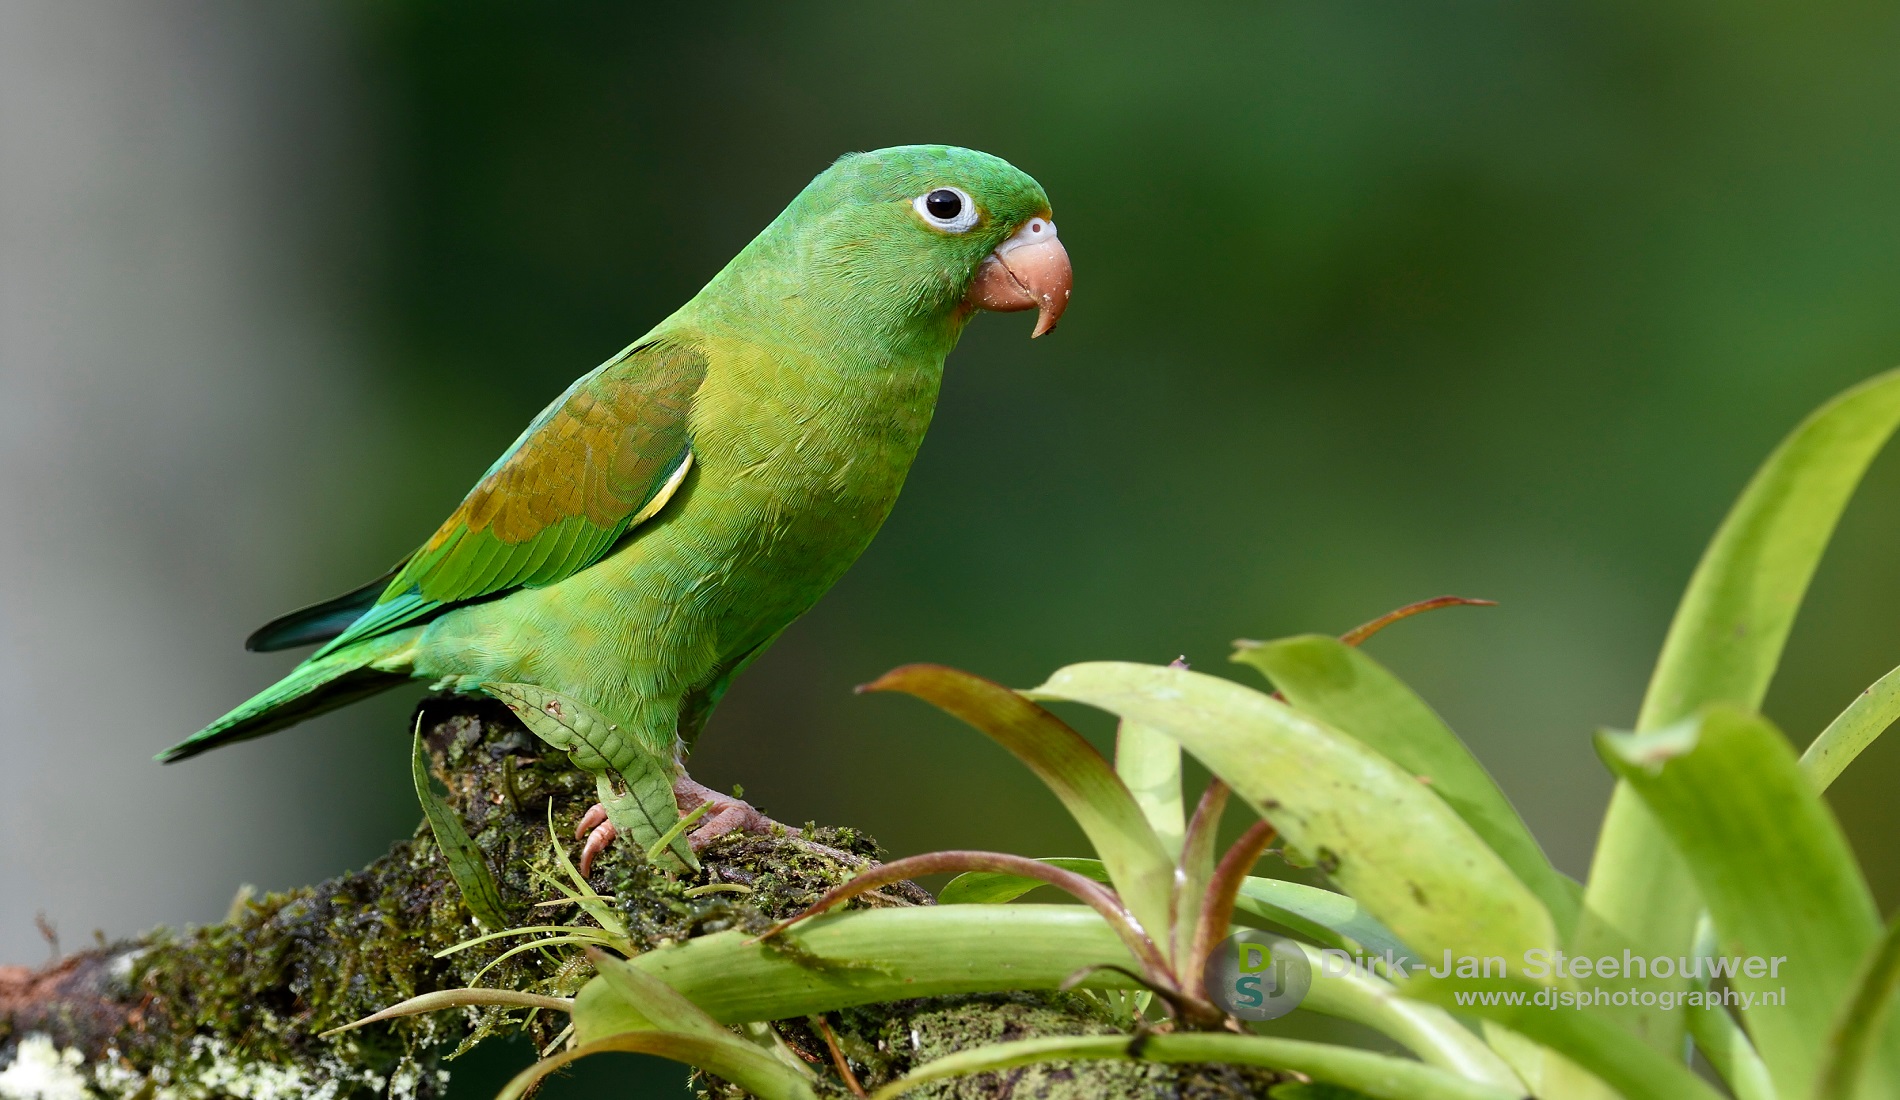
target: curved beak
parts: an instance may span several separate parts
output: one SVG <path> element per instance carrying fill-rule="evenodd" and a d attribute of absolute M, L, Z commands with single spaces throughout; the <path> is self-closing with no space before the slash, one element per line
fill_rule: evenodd
<path fill-rule="evenodd" d="M 984 260 L 965 300 L 977 309 L 1005 312 L 1039 309 L 1039 315 L 1031 339 L 1052 330 L 1067 307 L 1072 289 L 1072 269 L 1066 250 L 1058 238 L 1055 224 L 1049 218 L 1035 217 L 1028 222 Z"/>

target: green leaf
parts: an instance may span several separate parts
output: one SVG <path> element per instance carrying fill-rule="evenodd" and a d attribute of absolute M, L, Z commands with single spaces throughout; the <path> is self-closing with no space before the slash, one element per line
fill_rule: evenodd
<path fill-rule="evenodd" d="M 1471 1081 L 1420 1063 L 1331 1044 L 1268 1037 L 1202 1033 L 1174 1033 L 1136 1037 L 1124 1035 L 1043 1037 L 986 1046 L 953 1054 L 925 1065 L 873 1093 L 873 1100 L 889 1100 L 925 1083 L 1046 1061 L 1101 1060 L 1171 1063 L 1215 1063 L 1256 1066 L 1291 1071 L 1319 1081 L 1340 1085 L 1377 1100 L 1520 1100 L 1521 1092 L 1490 1084 Z"/>
<path fill-rule="evenodd" d="M 1880 935 L 1879 915 L 1847 841 L 1781 734 L 1763 719 L 1729 706 L 1716 706 L 1698 718 L 1645 734 L 1600 734 L 1598 751 L 1650 810 L 1684 860 L 1714 923 L 1722 958 L 1762 957 L 1765 972 L 1744 971 L 1727 977 L 1730 987 L 1748 996 L 1779 995 L 1786 1003 L 1744 1007 L 1742 1017 L 1782 1097 L 1803 1096 L 1815 1080 L 1837 1008 L 1851 992 L 1861 963 Z M 1900 1068 L 1900 1039 L 1896 1039 L 1875 1077 L 1884 1083 Z"/>
<path fill-rule="evenodd" d="M 1778 1094 L 1768 1070 L 1746 1033 L 1726 1010 L 1686 1009 L 1687 1029 L 1698 1051 L 1738 1100 L 1777 1100 Z"/>
<path fill-rule="evenodd" d="M 1823 1053 L 1824 1061 L 1815 1092 L 1815 1100 L 1847 1100 L 1872 1094 L 1872 1090 L 1856 1091 L 1884 1034 L 1888 1033 L 1893 1004 L 1900 987 L 1900 917 L 1895 919 L 1865 960 L 1851 996 L 1842 1004 Z"/>
<path fill-rule="evenodd" d="M 654 1030 L 724 1036 L 729 1032 L 692 1002 L 644 970 L 596 948 L 587 953 L 602 980 L 584 986 L 572 1009 L 576 1039 L 583 1045 L 631 1030 Z"/>
<path fill-rule="evenodd" d="M 809 1080 L 771 1054 L 728 1033 L 717 1035 L 647 1030 L 638 1030 L 606 1037 L 543 1060 L 516 1076 L 498 1095 L 496 1100 L 522 1100 L 549 1074 L 578 1059 L 599 1053 L 618 1052 L 650 1054 L 691 1065 L 721 1077 L 763 1100 L 817 1100 Z"/>
<path fill-rule="evenodd" d="M 483 925 L 491 929 L 504 929 L 509 923 L 496 881 L 481 849 L 472 841 L 459 817 L 432 788 L 419 716 L 412 746 L 412 779 L 419 800 L 439 849 L 469 911 Z"/>
<path fill-rule="evenodd" d="M 1162 989 L 1174 988 L 1174 971 L 1156 945 L 1138 928 L 1115 894 L 1090 878 L 1025 857 L 1005 853 L 974 850 L 949 850 L 901 858 L 869 867 L 843 883 L 829 889 L 802 912 L 781 920 L 758 937 L 766 940 L 843 902 L 886 885 L 928 875 L 960 870 L 1017 875 L 1042 881 L 1061 889 L 1090 907 L 1119 934 L 1149 982 Z M 1198 992 L 1189 988 L 1184 1004 L 1198 1000 Z M 1213 1013 L 1213 1007 L 1202 1002 L 1195 1007 Z M 1198 973 L 1197 966 L 1186 972 Z"/>
<path fill-rule="evenodd" d="M 1419 696 L 1370 656 L 1329 636 L 1307 635 L 1241 648 L 1232 659 L 1263 671 L 1292 706 L 1348 734 L 1407 771 L 1429 781 L 1430 789 L 1450 806 L 1543 902 L 1564 935 L 1574 926 L 1581 891 L 1578 885 L 1555 870 L 1509 800 L 1459 738 Z"/>
<path fill-rule="evenodd" d="M 723 1024 L 810 1016 L 864 1004 L 918 997 L 1058 988 L 1079 971 L 1098 967 L 1079 986 L 1085 989 L 1128 989 L 1135 983 L 1105 966 L 1132 968 L 1137 964 L 1115 932 L 1092 911 L 1076 905 L 964 905 L 864 910 L 813 918 L 759 943 L 734 930 L 696 938 L 678 946 L 647 952 L 628 960 Z M 1320 974 L 1318 963 L 1305 1008 L 1359 1022 L 1394 1039 L 1430 1062 L 1472 1074 L 1507 1074 L 1469 1031 L 1435 1007 L 1403 1001 L 1386 982 L 1357 973 L 1341 979 Z M 608 1012 L 603 997 L 618 997 L 597 977 L 576 998 L 596 1012 Z"/>
<path fill-rule="evenodd" d="M 547 805 L 548 825 L 551 852 L 556 862 L 573 885 L 570 886 L 551 874 L 542 874 L 541 878 L 595 920 L 607 934 L 619 941 L 627 941 L 627 931 L 625 921 L 615 906 L 596 892 L 567 855 L 553 824 L 554 799 L 550 797 Z"/>
<path fill-rule="evenodd" d="M 566 1012 L 574 1010 L 575 1002 L 567 998 L 553 997 L 504 989 L 467 988 L 436 991 L 410 998 L 353 1022 L 320 1033 L 319 1038 L 325 1038 L 393 1018 L 463 1007 L 505 1007 L 534 1008 Z"/>
<path fill-rule="evenodd" d="M 897 668 L 860 691 L 901 691 L 922 698 L 987 734 L 1030 768 L 1063 803 L 1105 863 L 1122 902 L 1164 953 L 1168 950 L 1174 863 L 1134 797 L 1099 752 L 1053 714 L 1011 690 L 968 673 L 938 665 L 916 664 Z"/>
<path fill-rule="evenodd" d="M 808 1016 L 862 1004 L 912 997 L 1056 988 L 1083 967 L 1110 965 L 1133 969 L 1137 963 L 1109 925 L 1085 906 L 1027 904 L 1011 906 L 964 905 L 861 910 L 812 918 L 760 943 L 735 930 L 694 938 L 681 945 L 637 955 L 628 962 L 649 972 L 723 1024 Z M 1123 988 L 1133 983 L 1105 971 L 1083 983 L 1090 988 Z"/>
<path fill-rule="evenodd" d="M 643 852 L 655 846 L 681 818 L 672 788 L 674 766 L 670 746 L 655 749 L 590 705 L 531 684 L 490 682 L 481 684 L 481 689 L 502 702 L 538 737 L 556 749 L 567 752 L 575 765 L 596 777 L 598 797 L 616 831 Z M 685 840 L 676 833 L 669 849 L 680 866 L 697 869 L 699 863 Z"/>
<path fill-rule="evenodd" d="M 1639 731 L 1671 725 L 1718 701 L 1755 711 L 1763 699 L 1811 577 L 1845 507 L 1869 463 L 1900 424 L 1900 371 L 1890 371 L 1848 390 L 1808 417 L 1768 458 L 1725 519 L 1699 565 L 1671 627 L 1637 722 Z"/>
<path fill-rule="evenodd" d="M 1391 982 L 1353 966 L 1340 975 L 1318 949 L 1303 945 L 1313 974 L 1313 983 L 1300 1009 L 1359 1023 L 1398 1043 L 1424 1061 L 1468 1080 L 1503 1086 L 1522 1096 L 1526 1091 L 1517 1074 L 1497 1052 L 1440 1007 L 1406 998 Z"/>
<path fill-rule="evenodd" d="M 1050 884 L 1040 879 L 999 872 L 968 872 L 955 877 L 939 892 L 937 900 L 940 905 L 965 904 L 1000 904 L 1009 902 L 1035 889 Z M 1045 857 L 1037 861 L 1080 874 L 1104 885 L 1112 883 L 1105 866 L 1100 859 L 1069 857 Z"/>
<path fill-rule="evenodd" d="M 1405 996 L 1439 1005 L 1495 1023 L 1547 1047 L 1594 1075 L 1624 1100 L 1722 1100 L 1721 1095 L 1679 1062 L 1637 1041 L 1597 1009 L 1566 1006 L 1553 1009 L 1532 999 L 1557 992 L 1517 978 L 1492 979 L 1480 985 L 1454 979 L 1416 978 L 1405 988 Z M 1554 1097 L 1571 1095 L 1550 1090 L 1537 1095 Z"/>
<path fill-rule="evenodd" d="M 1377 956 L 1390 951 L 1397 960 L 1413 957 L 1409 949 L 1353 898 L 1343 894 L 1281 879 L 1250 876 L 1244 880 L 1235 907 L 1326 945 Z M 974 872 L 956 876 L 938 895 L 939 904 L 1003 904 L 1048 883 L 1023 876 L 992 872 Z M 1100 860 L 1054 856 L 1038 860 L 1105 883 L 1109 880 Z"/>
<path fill-rule="evenodd" d="M 1058 671 L 1034 696 L 1084 702 L 1173 735 L 1277 828 L 1290 844 L 1310 856 L 1405 943 L 1433 958 L 1443 950 L 1517 958 L 1530 949 L 1553 949 L 1557 937 L 1547 910 L 1490 848 L 1449 807 L 1409 773 L 1357 741 L 1251 688 L 1183 669 L 1112 662 L 1074 665 Z"/>
<path fill-rule="evenodd" d="M 444 958 L 482 944 L 513 936 L 545 933 L 588 936 L 603 940 L 610 940 L 613 934 L 604 930 L 574 925 L 539 925 L 511 928 L 466 939 L 434 953 L 433 958 Z"/>
<path fill-rule="evenodd" d="M 1685 1012 L 1687 1030 L 1701 1055 L 1738 1100 L 1776 1100 L 1778 1093 L 1768 1069 L 1750 1038 L 1733 1016 L 1725 1009 L 1718 1011 L 1702 1010 Z M 1718 939 L 1713 923 L 1706 910 L 1698 920 L 1688 958 L 1710 958 L 1719 954 Z M 1708 974 L 1700 973 L 1689 982 L 1692 991 L 1706 993 L 1715 986 Z"/>
<path fill-rule="evenodd" d="M 1378 956 L 1390 951 L 1395 959 L 1406 959 L 1413 955 L 1405 945 L 1353 898 L 1346 895 L 1285 880 L 1252 876 L 1243 881 L 1236 908 L 1327 944 Z"/>
<path fill-rule="evenodd" d="M 1179 859 L 1186 826 L 1183 802 L 1181 749 L 1178 742 L 1160 733 L 1135 724 L 1124 722 L 1118 728 L 1114 766 L 1157 835 L 1170 859 Z"/>
<path fill-rule="evenodd" d="M 1799 759 L 1817 791 L 1824 791 L 1868 747 L 1900 717 L 1900 667 L 1882 677 L 1857 697 L 1809 746 Z"/>
<path fill-rule="evenodd" d="M 1887 372 L 1847 391 L 1809 416 L 1768 458 L 1728 514 L 1698 566 L 1672 622 L 1635 727 L 1644 732 L 1669 726 L 1713 703 L 1728 703 L 1752 712 L 1759 709 L 1810 580 L 1840 516 L 1869 463 L 1900 424 L 1900 372 Z M 1689 875 L 1640 799 L 1619 783 L 1600 834 L 1584 903 L 1589 916 L 1574 941 L 1578 953 L 1596 954 L 1619 943 L 1635 943 L 1656 954 L 1675 954 L 1686 948 L 1701 906 Z M 1650 1043 L 1666 1053 L 1679 1049 L 1683 1025 L 1678 1013 L 1633 1007 L 1619 1015 Z"/>

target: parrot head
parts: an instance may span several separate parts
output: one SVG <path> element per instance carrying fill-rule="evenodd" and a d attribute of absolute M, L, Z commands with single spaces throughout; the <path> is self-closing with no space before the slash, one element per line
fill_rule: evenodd
<path fill-rule="evenodd" d="M 1058 236 L 1047 194 L 1034 179 L 998 156 L 953 146 L 915 145 L 846 155 L 814 179 L 761 240 L 778 230 L 791 233 L 809 287 L 834 289 L 846 299 L 846 309 L 894 325 L 962 324 L 976 310 L 1039 312 L 1032 338 L 1052 330 L 1068 305 L 1072 281 L 1071 262 Z"/>

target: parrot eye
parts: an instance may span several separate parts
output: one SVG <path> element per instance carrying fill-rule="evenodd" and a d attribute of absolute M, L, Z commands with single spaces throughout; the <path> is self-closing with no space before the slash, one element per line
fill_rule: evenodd
<path fill-rule="evenodd" d="M 915 199 L 912 205 L 919 215 L 934 228 L 953 233 L 963 233 L 975 226 L 978 212 L 975 204 L 966 193 L 957 188 L 943 187 L 933 190 Z"/>

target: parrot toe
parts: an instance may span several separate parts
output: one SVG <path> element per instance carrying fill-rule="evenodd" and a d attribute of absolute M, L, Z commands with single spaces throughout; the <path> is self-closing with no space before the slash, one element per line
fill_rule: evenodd
<path fill-rule="evenodd" d="M 703 851 L 712 841 L 730 832 L 768 833 L 779 829 L 790 835 L 799 835 L 800 830 L 776 822 L 743 800 L 717 792 L 698 783 L 682 773 L 674 785 L 675 796 L 682 813 L 690 812 L 704 804 L 711 806 L 687 838 L 694 852 Z"/>
<path fill-rule="evenodd" d="M 617 836 L 617 831 L 608 820 L 605 807 L 597 803 L 585 813 L 576 828 L 575 838 L 586 837 L 579 864 L 581 875 L 585 878 L 591 874 L 591 865 L 599 854 L 609 848 Z"/>

